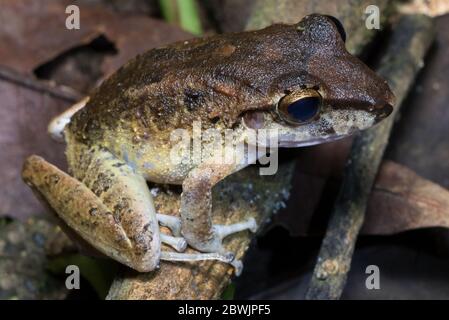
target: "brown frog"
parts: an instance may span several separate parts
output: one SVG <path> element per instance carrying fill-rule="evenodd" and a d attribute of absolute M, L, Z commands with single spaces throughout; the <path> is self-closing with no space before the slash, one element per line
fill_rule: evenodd
<path fill-rule="evenodd" d="M 346 52 L 342 27 L 333 17 L 311 14 L 295 25 L 278 24 L 258 31 L 227 34 L 176 43 L 163 48 L 151 50 L 130 61 L 109 78 L 86 99 L 55 119 L 50 126 L 51 134 L 65 138 L 67 145 L 66 153 L 70 172 L 70 176 L 36 155 L 29 157 L 24 165 L 23 179 L 67 225 L 98 250 L 114 259 L 141 272 L 151 271 L 157 267 L 161 259 L 181 261 L 215 259 L 230 263 L 240 270 L 242 265 L 222 249 L 223 237 L 248 229 L 254 232 L 257 228 L 255 220 L 241 221 L 231 225 L 214 225 L 211 220 L 211 189 L 222 179 L 260 158 L 259 154 L 245 155 L 237 160 L 220 164 L 209 161 L 170 161 L 173 149 L 180 142 L 173 139 L 173 132 L 180 129 L 193 135 L 194 123 L 201 123 L 201 130 L 215 129 L 220 133 L 230 130 L 234 133 L 231 146 L 248 140 L 248 130 L 270 130 L 277 133 L 276 147 L 296 147 L 330 141 L 370 127 L 391 113 L 394 97 L 386 82 L 355 57 Z M 182 185 L 180 217 L 156 214 L 147 182 Z M 222 150 L 223 143 L 217 143 L 201 160 L 210 159 Z M 159 224 L 169 227 L 174 236 L 159 233 Z M 161 251 L 161 243 L 166 243 L 181 252 Z M 201 252 L 195 254 L 184 253 L 187 244 Z"/>

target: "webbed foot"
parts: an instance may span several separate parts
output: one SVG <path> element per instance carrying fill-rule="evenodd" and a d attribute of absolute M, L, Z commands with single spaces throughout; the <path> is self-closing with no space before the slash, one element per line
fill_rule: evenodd
<path fill-rule="evenodd" d="M 229 225 L 213 225 L 214 235 L 215 235 L 214 240 L 212 240 L 209 247 L 205 247 L 204 250 L 199 250 L 207 253 L 197 253 L 193 254 L 185 253 L 179 253 L 164 251 L 161 252 L 161 260 L 172 261 L 189 261 L 212 260 L 216 260 L 230 264 L 235 268 L 235 272 L 238 277 L 242 273 L 243 265 L 240 260 L 236 260 L 233 253 L 225 251 L 222 245 L 223 239 L 229 235 L 248 229 L 253 232 L 256 232 L 257 228 L 257 224 L 254 218 L 251 218 L 246 221 Z M 181 222 L 180 218 L 174 216 L 162 214 L 156 214 L 159 224 L 168 228 L 175 236 L 170 236 L 162 233 L 160 234 L 161 242 L 173 247 L 177 252 L 184 252 L 186 248 L 187 244 L 186 240 L 182 237 L 178 237 L 181 233 Z"/>

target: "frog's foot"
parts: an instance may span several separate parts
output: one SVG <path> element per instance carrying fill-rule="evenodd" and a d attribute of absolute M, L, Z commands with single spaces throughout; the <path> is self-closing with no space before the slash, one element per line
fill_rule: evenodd
<path fill-rule="evenodd" d="M 224 238 L 232 234 L 240 232 L 245 230 L 249 230 L 254 233 L 256 232 L 258 227 L 256 221 L 253 217 L 252 217 L 248 219 L 248 220 L 233 224 L 227 225 L 213 225 L 213 227 L 214 233 L 218 241 L 222 242 Z"/>
<path fill-rule="evenodd" d="M 252 232 L 256 232 L 257 228 L 257 224 L 254 218 L 251 218 L 246 221 L 228 225 L 213 225 L 212 237 L 206 242 L 199 240 L 198 241 L 194 238 L 190 238 L 189 245 L 202 252 L 211 252 L 209 253 L 201 253 L 193 255 L 185 254 L 178 256 L 170 256 L 166 255 L 164 259 L 163 256 L 168 253 L 162 252 L 161 257 L 162 260 L 184 261 L 207 260 L 217 260 L 228 263 L 234 267 L 236 276 L 240 275 L 243 269 L 243 265 L 242 261 L 234 258 L 234 254 L 231 252 L 226 252 L 223 243 L 224 238 L 228 236 L 248 229 Z M 173 257 L 174 259 L 166 258 L 168 257 Z"/>
<path fill-rule="evenodd" d="M 255 219 L 251 217 L 248 220 L 228 225 L 212 225 L 211 238 L 206 242 L 199 242 L 196 246 L 201 247 L 197 249 L 204 252 L 225 252 L 223 245 L 223 240 L 227 237 L 235 233 L 242 232 L 240 231 L 248 230 L 254 233 L 257 231 L 257 224 Z M 195 247 L 195 245 L 191 246 Z"/>
<path fill-rule="evenodd" d="M 181 234 L 181 220 L 177 217 L 169 215 L 161 214 L 156 214 L 157 220 L 158 220 L 160 225 L 164 226 L 170 229 L 170 230 L 174 236 L 179 237 Z"/>
<path fill-rule="evenodd" d="M 178 254 L 170 252 L 161 252 L 161 260 L 176 261 L 188 261 L 211 260 L 216 260 L 231 264 L 235 269 L 236 275 L 239 276 L 243 268 L 242 261 L 234 259 L 234 255 L 230 252 L 222 254 L 218 253 L 217 252 L 224 252 L 224 249 L 218 244 L 218 249 L 216 253 L 196 254 Z M 220 244 L 223 239 L 229 235 L 248 229 L 254 232 L 257 230 L 257 224 L 254 218 L 247 219 L 247 221 L 230 225 L 214 225 L 213 227 L 217 236 L 218 242 Z M 174 235 L 181 235 L 181 220 L 177 217 L 169 215 L 159 214 L 155 214 L 161 226 L 169 228 Z M 186 248 L 187 243 L 184 238 L 178 236 L 176 237 L 171 237 L 161 233 L 161 242 L 169 245 L 179 252 L 183 252 Z"/>
<path fill-rule="evenodd" d="M 174 261 L 188 261 L 215 260 L 224 262 L 233 266 L 235 270 L 235 274 L 238 276 L 242 273 L 243 265 L 240 260 L 234 259 L 234 254 L 230 252 L 225 252 L 222 243 L 224 238 L 232 234 L 248 229 L 252 232 L 256 232 L 257 228 L 257 224 L 254 218 L 251 218 L 246 221 L 229 225 L 213 225 L 215 239 L 212 246 L 206 248 L 207 252 L 213 252 L 211 253 L 184 254 L 162 251 L 161 254 L 161 260 Z M 173 234 L 179 235 L 181 231 L 181 222 L 179 218 L 171 215 L 157 214 L 157 218 L 160 224 L 170 229 Z M 161 242 L 166 244 L 172 247 L 179 252 L 185 251 L 187 243 L 183 237 L 173 237 L 160 233 Z"/>
<path fill-rule="evenodd" d="M 221 261 L 230 264 L 235 268 L 235 272 L 238 277 L 241 274 L 243 267 L 242 261 L 234 259 L 234 254 L 230 252 L 220 253 L 226 251 L 220 246 L 219 250 L 211 250 L 214 253 L 182 254 L 164 251 L 161 252 L 161 260 L 172 261 L 190 261 L 213 260 Z M 250 218 L 248 221 L 231 225 L 213 225 L 217 235 L 217 239 L 222 239 L 231 234 L 247 229 L 255 232 L 258 227 L 254 218 Z M 181 222 L 180 218 L 174 216 L 161 214 L 156 214 L 159 224 L 168 228 L 169 228 L 174 235 L 181 235 Z M 182 252 L 186 249 L 187 243 L 183 237 L 172 237 L 161 233 L 161 242 L 169 245 L 179 252 Z"/>

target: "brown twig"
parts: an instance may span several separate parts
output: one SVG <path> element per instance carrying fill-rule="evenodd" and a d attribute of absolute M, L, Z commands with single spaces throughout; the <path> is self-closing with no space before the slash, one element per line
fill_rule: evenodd
<path fill-rule="evenodd" d="M 401 17 L 394 30 L 385 54 L 377 72 L 387 80 L 396 96 L 396 107 L 394 113 L 378 126 L 359 135 L 355 138 L 345 171 L 342 187 L 334 208 L 319 254 L 312 278 L 305 299 L 339 299 L 342 293 L 350 266 L 351 260 L 358 234 L 363 222 L 368 199 L 394 123 L 394 119 L 416 76 L 423 64 L 423 59 L 431 44 L 434 36 L 433 23 L 429 17 L 418 15 Z"/>
<path fill-rule="evenodd" d="M 70 103 L 74 103 L 82 98 L 82 95 L 74 90 L 68 87 L 59 85 L 58 86 L 51 82 L 39 81 L 34 79 L 29 76 L 20 74 L 5 67 L 1 67 L 0 70 L 0 78 L 9 82 L 14 83 L 32 90 L 44 93 L 57 98 L 61 99 Z"/>

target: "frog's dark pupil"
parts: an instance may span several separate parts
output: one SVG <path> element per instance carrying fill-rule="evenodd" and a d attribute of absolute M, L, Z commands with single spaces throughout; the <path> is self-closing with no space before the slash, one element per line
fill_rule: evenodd
<path fill-rule="evenodd" d="M 287 111 L 290 116 L 296 120 L 302 122 L 310 120 L 316 115 L 319 109 L 320 103 L 320 99 L 317 97 L 307 97 L 298 100 L 292 103 L 287 107 Z"/>

